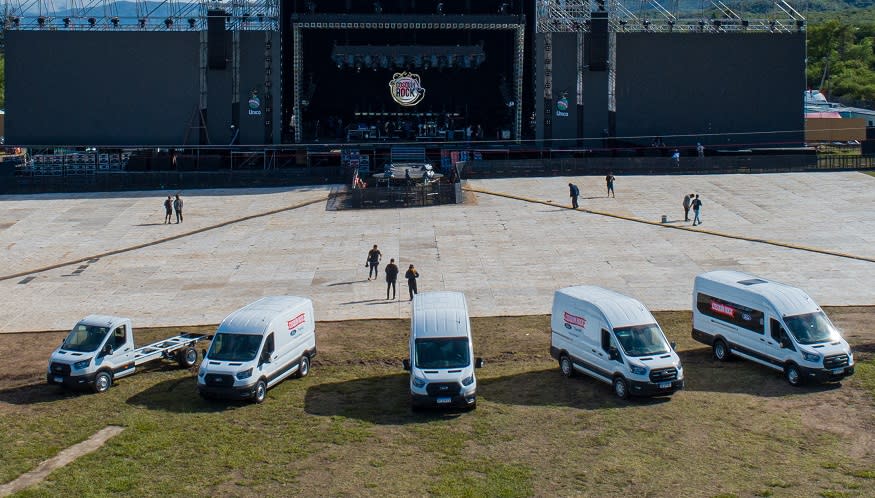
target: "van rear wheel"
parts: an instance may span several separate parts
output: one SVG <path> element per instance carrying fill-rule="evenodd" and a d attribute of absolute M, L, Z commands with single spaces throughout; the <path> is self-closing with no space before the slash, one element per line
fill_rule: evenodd
<path fill-rule="evenodd" d="M 622 377 L 615 377 L 612 384 L 614 393 L 618 398 L 624 400 L 629 397 L 628 386 L 627 381 Z"/>
<path fill-rule="evenodd" d="M 560 357 L 559 362 L 560 370 L 563 376 L 570 378 L 574 376 L 574 370 L 572 362 L 567 354 L 564 354 Z"/>
<path fill-rule="evenodd" d="M 713 352 L 714 358 L 720 361 L 728 361 L 730 357 L 730 353 L 728 348 L 725 342 L 721 339 L 716 339 L 713 344 Z"/>
<path fill-rule="evenodd" d="M 298 369 L 296 375 L 299 379 L 307 376 L 309 372 L 310 366 L 310 360 L 308 356 L 304 355 L 300 360 Z"/>
<path fill-rule="evenodd" d="M 194 367 L 196 365 L 198 357 L 198 353 L 194 347 L 188 347 L 180 350 L 177 354 L 177 361 L 180 367 L 186 369 Z"/>

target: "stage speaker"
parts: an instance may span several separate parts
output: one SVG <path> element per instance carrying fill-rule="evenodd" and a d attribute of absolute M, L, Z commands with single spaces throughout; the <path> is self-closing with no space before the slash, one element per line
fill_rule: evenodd
<path fill-rule="evenodd" d="M 875 139 L 864 140 L 861 144 L 861 155 L 875 155 Z"/>
<path fill-rule="evenodd" d="M 225 25 L 227 14 L 224 10 L 208 10 L 207 33 L 207 49 L 208 69 L 221 70 L 226 69 L 227 59 L 225 37 L 226 30 Z"/>
<path fill-rule="evenodd" d="M 875 126 L 868 126 L 866 129 L 866 139 L 869 140 L 875 140 Z"/>
<path fill-rule="evenodd" d="M 608 12 L 592 12 L 591 17 L 591 31 L 589 39 L 588 48 L 586 52 L 587 58 L 585 62 L 589 67 L 590 71 L 607 71 L 609 46 L 608 39 Z"/>

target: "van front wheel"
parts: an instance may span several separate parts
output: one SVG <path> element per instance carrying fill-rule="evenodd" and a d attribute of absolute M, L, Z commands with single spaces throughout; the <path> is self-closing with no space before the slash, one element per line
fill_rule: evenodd
<path fill-rule="evenodd" d="M 800 372 L 798 367 L 794 364 L 788 364 L 785 368 L 785 376 L 789 384 L 795 387 L 801 386 L 802 382 L 802 376 Z"/>
<path fill-rule="evenodd" d="M 573 365 L 568 355 L 564 354 L 560 358 L 559 363 L 561 372 L 564 377 L 569 378 L 574 376 L 574 372 Z"/>
<path fill-rule="evenodd" d="M 177 361 L 180 367 L 186 369 L 194 367 L 196 364 L 198 359 L 198 355 L 197 350 L 193 347 L 189 347 L 182 349 L 178 352 Z"/>
<path fill-rule="evenodd" d="M 264 380 L 259 380 L 256 385 L 253 396 L 253 401 L 258 404 L 263 403 L 266 397 L 266 388 L 267 390 L 266 384 Z"/>
<path fill-rule="evenodd" d="M 106 391 L 111 387 L 112 383 L 112 377 L 110 373 L 105 371 L 101 371 L 96 375 L 93 388 L 94 392 L 98 393 L 102 393 Z"/>
<path fill-rule="evenodd" d="M 628 389 L 628 385 L 625 379 L 621 377 L 616 377 L 613 381 L 613 390 L 615 395 L 620 399 L 624 400 L 628 398 L 629 394 Z"/>
<path fill-rule="evenodd" d="M 730 353 L 726 344 L 722 339 L 716 339 L 713 344 L 713 354 L 716 359 L 721 362 L 728 361 L 730 357 Z"/>

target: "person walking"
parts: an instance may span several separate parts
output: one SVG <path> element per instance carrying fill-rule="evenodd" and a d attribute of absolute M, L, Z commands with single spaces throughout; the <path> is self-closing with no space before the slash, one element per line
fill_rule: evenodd
<path fill-rule="evenodd" d="M 615 178 L 612 174 L 612 172 L 608 172 L 606 176 L 607 194 L 608 197 L 615 197 L 614 188 L 614 184 Z"/>
<path fill-rule="evenodd" d="M 183 207 L 183 202 L 178 193 L 173 202 L 173 208 L 175 212 L 176 216 L 176 224 L 180 223 L 183 219 L 182 211 Z"/>
<path fill-rule="evenodd" d="M 387 300 L 389 300 L 389 290 L 391 287 L 392 295 L 391 299 L 394 300 L 396 296 L 396 286 L 397 276 L 399 272 L 399 268 L 395 263 L 393 257 L 384 269 L 385 273 L 387 285 Z"/>
<path fill-rule="evenodd" d="M 694 226 L 703 224 L 700 217 L 702 203 L 700 199 L 698 194 L 696 194 L 693 200 L 691 205 L 694 213 L 694 216 L 692 225 Z"/>
<path fill-rule="evenodd" d="M 578 186 L 572 183 L 569 183 L 569 194 L 571 198 L 572 202 L 572 206 L 574 209 L 578 209 L 578 199 L 580 192 Z"/>
<path fill-rule="evenodd" d="M 366 261 L 366 267 L 370 267 L 368 280 L 371 280 L 371 275 L 373 275 L 375 281 L 378 276 L 378 266 L 381 259 L 381 253 L 378 248 L 377 244 L 374 244 L 372 249 L 368 253 Z"/>
<path fill-rule="evenodd" d="M 408 269 L 405 274 L 406 280 L 407 278 L 410 298 L 411 302 L 414 295 L 418 293 L 417 284 L 417 279 L 419 275 L 413 264 L 410 264 Z"/>
<path fill-rule="evenodd" d="M 691 193 L 684 196 L 683 202 L 684 216 L 684 221 L 690 221 L 689 217 L 689 213 L 691 206 L 692 201 L 694 194 Z"/>
<path fill-rule="evenodd" d="M 164 223 L 167 224 L 171 223 L 171 218 L 173 213 L 172 208 L 173 210 L 173 202 L 171 196 L 168 196 L 164 202 L 165 214 Z"/>

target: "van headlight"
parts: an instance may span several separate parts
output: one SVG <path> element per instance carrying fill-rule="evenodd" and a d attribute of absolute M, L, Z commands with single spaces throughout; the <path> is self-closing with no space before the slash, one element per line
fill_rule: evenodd
<path fill-rule="evenodd" d="M 236 379 L 239 380 L 243 380 L 248 378 L 252 376 L 253 370 L 253 368 L 249 368 L 249 369 L 239 372 L 236 375 Z"/>
<path fill-rule="evenodd" d="M 474 376 L 473 374 L 467 377 L 462 380 L 462 384 L 463 386 L 467 386 L 471 385 L 474 381 Z"/>
<path fill-rule="evenodd" d="M 412 382 L 414 387 L 419 388 L 420 388 L 424 387 L 427 383 L 427 381 L 418 377 L 414 376 Z"/>
<path fill-rule="evenodd" d="M 647 374 L 648 370 L 646 367 L 634 365 L 630 364 L 630 370 L 632 374 L 636 375 L 640 375 L 642 376 Z"/>
<path fill-rule="evenodd" d="M 73 369 L 82 369 L 87 368 L 90 364 L 92 360 L 91 358 L 77 362 L 72 365 Z"/>
<path fill-rule="evenodd" d="M 806 352 L 803 351 L 802 354 L 804 360 L 809 362 L 818 363 L 821 361 L 821 357 L 819 354 Z"/>

